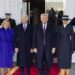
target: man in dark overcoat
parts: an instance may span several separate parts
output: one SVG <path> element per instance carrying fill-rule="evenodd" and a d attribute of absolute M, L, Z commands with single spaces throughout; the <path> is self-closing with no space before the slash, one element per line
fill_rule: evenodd
<path fill-rule="evenodd" d="M 53 26 L 49 23 L 48 25 L 47 21 L 48 23 L 48 15 L 46 14 L 41 14 L 41 21 L 42 23 L 35 26 L 33 34 L 33 44 L 34 52 L 36 53 L 37 65 L 39 72 L 38 71 L 39 75 L 44 75 L 43 72 L 43 63 L 45 63 L 46 67 L 46 75 L 49 75 L 49 71 L 52 66 L 53 63 L 52 54 L 53 53 L 55 52 L 55 30 Z"/>
<path fill-rule="evenodd" d="M 31 59 L 31 55 L 32 41 L 32 35 L 33 29 L 32 25 L 28 24 L 28 16 L 26 15 L 24 16 L 22 16 L 21 19 L 21 24 L 20 24 L 16 27 L 15 38 L 15 50 L 18 54 L 17 55 L 17 66 L 19 66 L 21 70 L 21 75 L 24 75 L 24 68 L 26 65 L 27 71 L 27 75 L 30 75 Z"/>

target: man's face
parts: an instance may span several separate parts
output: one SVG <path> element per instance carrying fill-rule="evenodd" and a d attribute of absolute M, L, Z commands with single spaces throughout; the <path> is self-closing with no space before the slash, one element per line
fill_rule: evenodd
<path fill-rule="evenodd" d="M 48 22 L 48 17 L 46 16 L 41 16 L 41 21 L 44 25 L 45 24 Z"/>
<path fill-rule="evenodd" d="M 4 16 L 7 18 L 5 19 L 10 19 L 12 17 L 9 15 Z"/>
<path fill-rule="evenodd" d="M 28 17 L 23 16 L 22 18 L 21 16 L 21 22 L 22 24 L 26 24 L 28 21 Z"/>

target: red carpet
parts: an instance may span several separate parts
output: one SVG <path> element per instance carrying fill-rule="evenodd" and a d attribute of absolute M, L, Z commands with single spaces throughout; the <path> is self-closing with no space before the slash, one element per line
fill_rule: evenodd
<path fill-rule="evenodd" d="M 50 75 L 58 75 L 58 74 L 60 70 L 56 64 L 51 68 L 50 73 Z M 38 75 L 38 69 L 34 66 L 32 66 L 31 71 L 31 75 Z M 14 74 L 15 75 L 20 75 L 20 70 L 21 69 L 17 70 Z M 25 75 L 26 75 L 26 67 L 25 69 Z"/>

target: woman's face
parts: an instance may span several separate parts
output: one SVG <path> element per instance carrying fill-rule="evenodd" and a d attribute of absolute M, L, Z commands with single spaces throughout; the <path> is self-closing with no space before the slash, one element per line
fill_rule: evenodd
<path fill-rule="evenodd" d="M 67 24 L 66 25 L 68 24 L 68 20 L 63 20 L 63 24 Z"/>
<path fill-rule="evenodd" d="M 9 22 L 5 22 L 4 27 L 6 29 L 8 29 L 10 25 Z"/>

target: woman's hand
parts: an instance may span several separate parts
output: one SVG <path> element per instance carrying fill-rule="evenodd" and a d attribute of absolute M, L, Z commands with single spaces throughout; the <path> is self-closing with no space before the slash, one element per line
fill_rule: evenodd
<path fill-rule="evenodd" d="M 18 53 L 19 52 L 19 48 L 15 48 L 15 52 Z"/>

